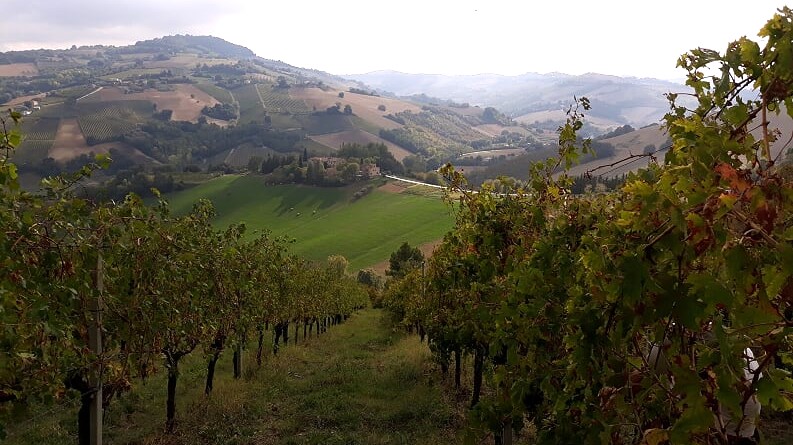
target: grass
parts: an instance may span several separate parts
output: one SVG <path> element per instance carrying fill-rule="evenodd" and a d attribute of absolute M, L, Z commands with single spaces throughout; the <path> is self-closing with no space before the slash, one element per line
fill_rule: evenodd
<path fill-rule="evenodd" d="M 217 100 L 222 103 L 233 103 L 233 99 L 229 91 L 223 88 L 219 87 L 214 84 L 206 82 L 200 82 L 194 85 L 201 90 L 213 97 Z"/>
<path fill-rule="evenodd" d="M 148 75 L 153 74 L 158 75 L 164 70 L 157 68 L 137 68 L 133 69 L 128 69 L 99 77 L 102 79 L 107 80 L 120 79 L 124 79 L 137 78 L 144 75 Z"/>
<path fill-rule="evenodd" d="M 298 115 L 296 118 L 307 132 L 312 135 L 324 134 L 354 129 L 350 116 L 342 114 L 310 114 L 308 115 Z"/>
<path fill-rule="evenodd" d="M 257 93 L 255 84 L 243 86 L 234 90 L 233 93 L 239 104 L 240 110 L 239 109 L 240 115 L 238 122 L 242 124 L 250 122 L 263 122 L 264 120 L 265 111 Z"/>
<path fill-rule="evenodd" d="M 20 146 L 15 151 L 12 156 L 13 162 L 19 165 L 35 165 L 40 163 L 43 159 L 47 158 L 54 141 L 52 140 L 24 140 Z"/>
<path fill-rule="evenodd" d="M 325 444 L 434 444 L 461 443 L 461 429 L 464 424 L 464 404 L 459 405 L 427 367 L 430 354 L 428 348 L 415 337 L 396 332 L 392 327 L 385 312 L 377 309 L 366 309 L 355 314 L 343 324 L 333 327 L 325 334 L 305 342 L 300 332 L 300 344 L 283 348 L 278 356 L 266 355 L 262 368 L 256 369 L 254 359 L 255 347 L 250 347 L 243 358 L 248 367 L 245 380 L 231 379 L 230 353 L 226 351 L 219 362 L 213 395 L 208 398 L 203 396 L 204 362 L 199 350 L 184 359 L 177 389 L 177 428 L 175 434 L 163 435 L 165 396 L 165 372 L 160 372 L 144 384 L 136 383 L 133 391 L 114 401 L 106 412 L 104 441 L 117 444 L 257 444 L 270 445 Z M 76 443 L 75 407 L 62 405 L 56 412 L 42 411 L 32 423 L 12 425 L 8 444 L 43 443 L 55 445 Z"/>
<path fill-rule="evenodd" d="M 356 115 L 354 115 L 350 118 L 352 122 L 355 127 L 363 130 L 374 135 L 379 135 L 380 127 L 368 121 L 363 119 Z"/>
<path fill-rule="evenodd" d="M 35 118 L 33 119 L 25 120 L 22 126 L 22 130 L 26 140 L 54 140 L 56 135 L 60 120 L 57 118 Z"/>
<path fill-rule="evenodd" d="M 274 234 L 289 236 L 297 241 L 291 246 L 294 253 L 315 260 L 323 260 L 331 254 L 343 254 L 350 262 L 351 270 L 370 266 L 386 259 L 405 241 L 415 245 L 439 239 L 452 225 L 452 216 L 447 206 L 440 199 L 414 195 L 393 194 L 375 190 L 357 201 L 352 201 L 352 194 L 363 187 L 364 183 L 342 188 L 323 188 L 291 185 L 265 186 L 260 176 L 251 175 L 241 176 L 227 175 L 168 197 L 175 212 L 187 212 L 199 198 L 208 198 L 214 203 L 218 215 L 215 222 L 219 228 L 234 223 L 245 222 L 249 229 L 270 229 Z"/>
<path fill-rule="evenodd" d="M 269 112 L 280 113 L 288 112 L 293 113 L 305 112 L 309 109 L 302 100 L 293 99 L 289 96 L 288 91 L 273 88 L 272 84 L 259 84 L 256 86 L 261 97 L 265 107 Z"/>

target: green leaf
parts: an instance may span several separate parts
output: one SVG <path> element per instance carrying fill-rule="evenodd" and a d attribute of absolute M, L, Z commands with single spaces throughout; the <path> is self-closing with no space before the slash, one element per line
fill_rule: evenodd
<path fill-rule="evenodd" d="M 709 429 L 713 423 L 713 413 L 705 407 L 701 397 L 697 397 L 693 400 L 685 400 L 689 405 L 685 408 L 680 417 L 670 430 L 670 439 L 672 443 L 690 443 L 690 434 L 694 433 L 703 432 Z"/>
<path fill-rule="evenodd" d="M 771 378 L 765 376 L 759 380 L 757 386 L 757 395 L 758 399 L 762 405 L 767 405 L 781 411 L 785 411 L 793 409 L 793 403 L 790 399 L 790 397 L 783 393 Z"/>
<path fill-rule="evenodd" d="M 710 273 L 696 273 L 692 274 L 688 277 L 687 281 L 691 286 L 689 293 L 695 295 L 707 305 L 706 311 L 711 311 L 715 310 L 717 305 L 721 304 L 727 307 L 731 307 L 734 300 L 734 295 L 724 284 Z"/>
<path fill-rule="evenodd" d="M 112 159 L 110 158 L 109 154 L 104 153 L 100 153 L 95 155 L 95 162 L 103 169 L 108 169 L 112 163 Z"/>

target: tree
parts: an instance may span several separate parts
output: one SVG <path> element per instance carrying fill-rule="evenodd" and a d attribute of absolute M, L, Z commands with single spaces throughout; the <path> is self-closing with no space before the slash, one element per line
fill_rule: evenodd
<path fill-rule="evenodd" d="M 426 172 L 427 168 L 426 160 L 420 155 L 411 155 L 404 158 L 402 162 L 405 168 L 408 173 L 413 173 Z"/>
<path fill-rule="evenodd" d="M 763 46 L 744 37 L 728 46 L 725 54 L 699 48 L 681 57 L 677 64 L 688 71 L 687 82 L 698 106 L 677 103 L 678 95 L 669 94 L 671 110 L 663 119 L 672 142 L 663 164 L 650 164 L 613 192 L 572 196 L 569 191 L 573 182 L 566 172 L 580 157 L 589 154 L 594 145 L 577 137 L 590 101 L 579 98 L 559 131 L 558 156 L 531 165 L 527 185 L 500 182 L 503 188 L 487 185 L 470 194 L 465 178 L 448 165 L 441 170 L 460 202 L 456 226 L 430 258 L 422 287 L 415 286 L 415 272 L 390 286 L 385 301 L 401 314 L 405 323 L 425 325 L 443 368 L 444 351 L 461 348 L 474 353 L 473 427 L 488 429 L 501 445 L 511 444 L 511 433 L 526 417 L 534 420 L 537 430 L 536 443 L 717 444 L 751 443 L 758 409 L 788 411 L 793 407 L 790 367 L 793 288 L 793 251 L 789 238 L 793 216 L 793 185 L 780 174 L 772 148 L 776 131 L 773 114 L 793 114 L 793 58 L 789 57 L 793 31 L 793 11 L 785 6 L 761 31 Z M 479 393 L 484 378 L 489 379 L 489 394 Z M 740 93 L 751 85 L 758 94 L 746 97 Z"/>
<path fill-rule="evenodd" d="M 327 262 L 328 266 L 328 270 L 331 271 L 334 276 L 338 277 L 342 277 L 346 275 L 349 264 L 349 262 L 344 256 L 340 255 L 333 255 L 328 257 Z"/>
<path fill-rule="evenodd" d="M 386 106 L 382 104 L 380 104 L 380 106 L 379 104 L 377 108 L 380 112 L 381 111 L 385 112 L 386 110 Z"/>
<path fill-rule="evenodd" d="M 358 173 L 360 168 L 359 163 L 351 162 L 346 164 L 343 168 L 341 172 L 342 180 L 349 183 L 354 182 Z"/>
<path fill-rule="evenodd" d="M 251 172 L 259 172 L 261 169 L 262 164 L 264 159 L 260 156 L 254 156 L 249 159 L 248 166 L 248 171 Z"/>
<path fill-rule="evenodd" d="M 371 269 L 360 269 L 357 275 L 357 282 L 364 285 L 377 289 L 380 289 L 382 286 L 382 282 L 379 276 Z"/>
<path fill-rule="evenodd" d="M 352 115 L 352 109 L 351 105 L 347 104 L 344 107 L 344 114 L 348 115 Z"/>
<path fill-rule="evenodd" d="M 398 248 L 398 250 L 392 253 L 389 260 L 389 268 L 386 272 L 386 275 L 393 277 L 396 279 L 403 277 L 412 270 L 415 270 L 421 267 L 424 262 L 424 254 L 416 247 L 412 247 L 406 242 L 405 242 Z"/>
<path fill-rule="evenodd" d="M 338 95 L 339 98 L 343 98 L 345 97 L 345 93 L 343 92 L 339 92 Z"/>

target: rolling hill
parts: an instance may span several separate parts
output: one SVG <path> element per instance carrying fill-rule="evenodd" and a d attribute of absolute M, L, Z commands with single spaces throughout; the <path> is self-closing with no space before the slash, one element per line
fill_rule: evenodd
<path fill-rule="evenodd" d="M 626 78 L 589 73 L 577 76 L 555 73 L 542 74 L 531 73 L 515 76 L 488 74 L 453 76 L 426 74 L 410 74 L 391 71 L 378 71 L 347 76 L 378 90 L 388 91 L 400 96 L 408 96 L 421 93 L 458 102 L 467 102 L 473 105 L 492 106 L 510 115 L 518 121 L 540 126 L 547 121 L 550 129 L 565 117 L 563 112 L 574 97 L 586 96 L 591 100 L 592 106 L 590 122 L 600 134 L 611 127 L 629 124 L 638 127 L 657 122 L 669 109 L 664 93 L 685 91 L 686 87 L 672 82 L 646 78 Z"/>
<path fill-rule="evenodd" d="M 378 95 L 338 76 L 259 57 L 246 48 L 212 36 L 177 35 L 148 40 L 121 47 L 99 45 L 59 50 L 35 50 L 0 53 L 0 101 L 26 114 L 26 133 L 32 133 L 17 155 L 27 170 L 41 170 L 40 163 L 65 163 L 81 155 L 108 151 L 111 143 L 116 157 L 133 164 L 142 159 L 177 169 L 198 165 L 207 170 L 236 152 L 230 165 L 236 168 L 247 165 L 243 153 L 265 153 L 326 155 L 344 143 L 384 143 L 399 161 L 412 154 L 419 154 L 439 164 L 466 152 L 488 147 L 504 130 L 521 132 L 528 141 L 533 132 L 512 122 L 481 120 L 483 109 L 428 106 L 426 102 L 406 100 Z M 175 133 L 196 133 L 196 126 L 217 125 L 217 131 L 202 131 L 202 137 L 212 140 L 210 148 L 195 147 L 198 142 Z M 233 127 L 247 126 L 245 138 L 229 137 Z M 291 142 L 273 146 L 273 139 Z M 48 134 L 38 132 L 42 124 Z"/>
<path fill-rule="evenodd" d="M 256 230 L 270 230 L 274 235 L 287 236 L 296 239 L 291 249 L 294 253 L 313 260 L 324 260 L 328 255 L 341 254 L 349 260 L 351 270 L 369 267 L 383 261 L 405 241 L 413 245 L 423 244 L 439 239 L 452 227 L 453 219 L 449 207 L 438 198 L 405 189 L 388 187 L 375 189 L 356 201 L 353 196 L 364 184 L 340 188 L 321 188 L 292 185 L 266 186 L 259 175 L 225 175 L 185 191 L 167 195 L 172 208 L 177 214 L 187 212 L 198 199 L 205 198 L 213 202 L 218 213 L 214 223 L 219 228 L 240 222 L 245 223 L 251 237 Z M 394 189 L 402 191 L 395 194 Z"/>

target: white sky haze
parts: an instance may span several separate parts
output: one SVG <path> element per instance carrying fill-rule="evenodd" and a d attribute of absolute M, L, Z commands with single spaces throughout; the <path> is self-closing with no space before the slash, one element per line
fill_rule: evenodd
<path fill-rule="evenodd" d="M 756 33 L 780 6 L 783 0 L 755 0 L 751 2 L 728 0 L 664 0 L 660 1 L 594 0 L 541 1 L 469 0 L 448 1 L 430 0 L 367 1 L 353 0 L 224 0 L 4 0 L 0 31 L 0 51 L 100 44 L 124 45 L 169 34 L 213 35 L 252 49 L 259 56 L 341 75 L 388 69 L 414 73 L 462 74 L 493 73 L 515 75 L 530 72 L 596 73 L 668 79 L 683 78 L 683 71 L 674 67 L 678 56 L 691 48 L 704 47 L 724 51 L 728 42 L 745 35 L 756 40 Z"/>

